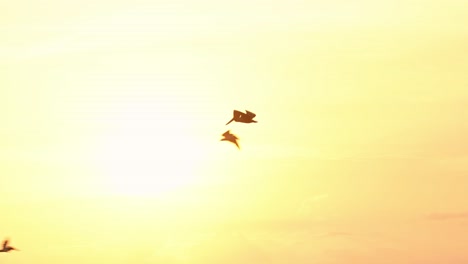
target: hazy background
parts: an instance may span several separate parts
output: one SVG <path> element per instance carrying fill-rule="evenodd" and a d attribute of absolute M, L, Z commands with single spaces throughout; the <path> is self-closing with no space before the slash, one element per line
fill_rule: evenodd
<path fill-rule="evenodd" d="M 0 254 L 1 264 L 164 263 L 228 263 L 413 264 L 468 263 L 468 4 L 466 0 L 248 1 L 146 1 L 134 0 L 30 1 L 0 1 L 0 179 L 1 207 L 0 238 L 10 236 L 12 244 L 22 251 Z M 256 112 L 258 124 L 227 123 L 234 109 Z M 227 128 L 240 137 L 241 152 L 231 143 L 218 141 Z"/>

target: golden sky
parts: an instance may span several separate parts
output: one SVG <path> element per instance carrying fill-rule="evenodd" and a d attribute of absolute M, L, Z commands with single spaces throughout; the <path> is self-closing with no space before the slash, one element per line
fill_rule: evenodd
<path fill-rule="evenodd" d="M 468 1 L 460 0 L 254 1 L 125 0 L 40 1 L 0 1 L 0 121 L 0 179 L 1 207 L 0 238 L 7 236 L 20 251 L 0 254 L 1 264 L 163 263 L 167 264 L 264 263 L 376 264 L 393 263 L 411 264 L 468 263 L 468 76 Z M 256 112 L 257 124 L 227 123 L 234 109 Z M 240 138 L 241 151 L 232 144 L 218 141 L 228 128 Z"/>

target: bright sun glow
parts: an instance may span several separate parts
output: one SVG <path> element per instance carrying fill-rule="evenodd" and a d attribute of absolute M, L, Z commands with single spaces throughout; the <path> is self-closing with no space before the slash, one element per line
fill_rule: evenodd
<path fill-rule="evenodd" d="M 138 114 L 127 109 L 126 117 L 115 120 L 111 129 L 100 138 L 94 153 L 98 171 L 102 177 L 103 190 L 112 195 L 155 197 L 188 187 L 196 183 L 199 177 L 198 172 L 205 154 L 197 141 L 196 137 L 192 135 L 189 125 L 178 117 L 165 114 L 155 114 L 152 119 L 137 119 Z"/>

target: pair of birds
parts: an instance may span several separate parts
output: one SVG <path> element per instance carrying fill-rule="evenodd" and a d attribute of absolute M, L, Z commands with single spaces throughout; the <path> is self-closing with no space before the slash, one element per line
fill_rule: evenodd
<path fill-rule="evenodd" d="M 252 119 L 256 116 L 256 114 L 247 110 L 246 111 L 245 113 L 241 112 L 237 110 L 233 110 L 233 118 L 227 123 L 225 124 L 227 125 L 234 121 L 236 122 L 247 123 L 256 123 L 258 122 Z M 228 141 L 234 143 L 240 150 L 240 147 L 237 141 L 238 137 L 231 133 L 230 134 L 230 129 L 223 134 L 222 135 L 224 138 L 221 139 L 221 141 Z"/>
<path fill-rule="evenodd" d="M 19 250 L 13 247 L 9 246 L 9 239 L 5 239 L 3 242 L 3 248 L 0 249 L 0 252 L 8 252 L 12 250 L 16 250 L 19 251 Z"/>

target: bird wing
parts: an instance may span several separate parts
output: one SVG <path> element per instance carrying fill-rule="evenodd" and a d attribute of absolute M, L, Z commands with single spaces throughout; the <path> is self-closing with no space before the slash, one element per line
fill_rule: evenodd
<path fill-rule="evenodd" d="M 5 239 L 3 243 L 3 248 L 6 248 L 8 246 L 9 240 L 7 239 Z"/>
<path fill-rule="evenodd" d="M 236 110 L 233 111 L 233 115 L 234 119 L 236 117 L 242 116 L 240 115 L 245 114 L 240 111 Z"/>
<path fill-rule="evenodd" d="M 238 140 L 238 137 L 230 132 L 230 130 L 226 131 L 223 135 L 228 138 L 236 140 L 237 138 Z"/>
<path fill-rule="evenodd" d="M 232 136 L 227 139 L 226 140 L 234 144 L 239 148 L 239 146 L 237 142 L 237 138 L 234 136 Z"/>
<path fill-rule="evenodd" d="M 235 140 L 233 142 L 237 146 L 238 149 L 240 149 L 240 147 L 238 143 L 237 140 Z M 237 139 L 237 138 L 236 138 Z"/>
<path fill-rule="evenodd" d="M 237 110 L 233 110 L 233 115 L 232 119 L 228 122 L 225 124 L 227 125 L 231 123 L 233 121 L 234 121 L 242 116 L 244 113 L 241 112 Z"/>
<path fill-rule="evenodd" d="M 257 115 L 256 114 L 251 112 L 247 110 L 246 109 L 246 114 L 251 117 L 253 118 Z"/>

